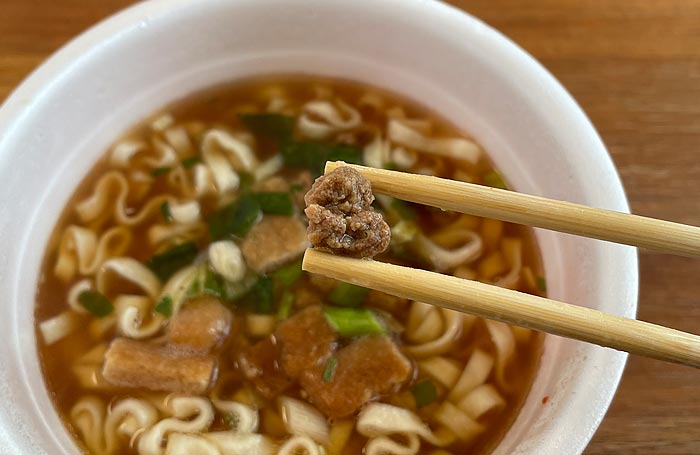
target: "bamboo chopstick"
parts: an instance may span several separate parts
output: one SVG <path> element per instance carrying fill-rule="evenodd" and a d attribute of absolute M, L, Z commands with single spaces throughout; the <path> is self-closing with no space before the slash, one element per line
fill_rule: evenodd
<path fill-rule="evenodd" d="M 343 162 L 326 162 L 326 174 L 339 166 L 349 166 L 357 170 L 370 181 L 374 192 L 388 195 L 404 200 L 483 217 L 532 226 L 641 247 L 651 250 L 687 256 L 700 255 L 700 227 L 691 226 L 555 200 L 474 184 L 427 176 L 347 164 Z"/>
<path fill-rule="evenodd" d="M 641 321 L 608 314 L 595 310 L 482 283 L 428 271 L 374 261 L 337 256 L 314 249 L 307 249 L 301 266 L 304 270 L 412 300 L 423 302 L 473 315 L 596 344 L 639 355 L 700 368 L 700 337 L 692 334 Z"/>

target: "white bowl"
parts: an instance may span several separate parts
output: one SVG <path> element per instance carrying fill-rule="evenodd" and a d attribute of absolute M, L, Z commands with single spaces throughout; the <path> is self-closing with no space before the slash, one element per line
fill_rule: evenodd
<path fill-rule="evenodd" d="M 289 1 L 285 0 L 161 0 L 138 4 L 89 30 L 50 58 L 16 90 L 0 110 L 0 236 L 3 242 L 0 258 L 0 334 L 0 454 L 79 453 L 69 435 L 65 432 L 43 384 L 37 356 L 33 325 L 34 298 L 40 263 L 49 234 L 74 188 L 110 143 L 129 126 L 174 99 L 219 82 L 262 73 L 306 73 L 344 77 L 388 88 L 434 109 L 477 138 L 518 191 L 628 212 L 628 207 L 618 175 L 598 135 L 576 103 L 545 69 L 513 43 L 476 19 L 443 4 L 418 0 Z M 539 372 L 521 414 L 493 454 L 577 454 L 582 452 L 604 415 L 616 389 L 627 356 L 622 353 L 548 335 Z M 538 230 L 551 297 L 628 317 L 635 316 L 638 278 L 636 252 L 631 248 Z"/>

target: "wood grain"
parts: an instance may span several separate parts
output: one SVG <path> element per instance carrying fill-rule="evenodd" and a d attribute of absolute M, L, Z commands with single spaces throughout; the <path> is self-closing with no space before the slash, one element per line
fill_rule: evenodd
<path fill-rule="evenodd" d="M 504 33 L 540 60 L 577 99 L 600 133 L 618 167 L 635 213 L 700 226 L 700 0 L 451 0 Z M 696 370 L 641 358 L 631 358 L 611 409 L 588 448 L 586 455 L 615 454 L 700 454 L 700 377 Z M 133 2 L 129 0 L 0 0 L 0 99 L 4 99 L 19 82 L 53 51 L 92 24 Z M 638 318 L 696 333 L 700 316 L 700 260 L 643 252 L 639 255 L 641 280 Z"/>

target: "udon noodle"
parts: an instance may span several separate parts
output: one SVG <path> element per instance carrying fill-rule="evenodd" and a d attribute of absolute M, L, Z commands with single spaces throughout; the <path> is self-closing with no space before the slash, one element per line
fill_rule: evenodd
<path fill-rule="evenodd" d="M 341 454 L 393 455 L 485 453 L 497 443 L 512 422 L 530 386 L 540 355 L 541 335 L 525 330 L 302 273 L 299 259 L 308 246 L 303 198 L 326 160 L 334 159 L 504 187 L 480 146 L 428 112 L 394 96 L 342 81 L 285 78 L 242 82 L 196 95 L 154 116 L 118 140 L 77 190 L 57 225 L 45 257 L 36 306 L 37 332 L 45 382 L 66 425 L 84 452 L 95 455 L 136 454 L 144 455 Z M 373 205 L 389 223 L 392 236 L 388 251 L 376 258 L 538 294 L 545 291 L 536 245 L 529 231 L 510 224 L 418 206 L 379 195 Z"/>

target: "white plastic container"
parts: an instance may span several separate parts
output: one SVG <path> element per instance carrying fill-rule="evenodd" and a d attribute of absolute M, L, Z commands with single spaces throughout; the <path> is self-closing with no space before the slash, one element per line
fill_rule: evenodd
<path fill-rule="evenodd" d="M 55 411 L 44 386 L 37 357 L 33 325 L 34 294 L 44 247 L 60 212 L 79 181 L 113 140 L 131 125 L 171 101 L 204 87 L 245 76 L 269 73 L 306 73 L 350 78 L 384 87 L 423 103 L 477 138 L 518 191 L 622 211 L 629 210 L 618 175 L 599 137 L 579 107 L 546 70 L 513 43 L 479 21 L 443 4 L 422 0 L 298 0 L 156 0 L 131 7 L 84 33 L 48 60 L 22 84 L 0 109 L 0 236 L 0 334 L 0 454 L 72 454 L 79 453 Z M 607 410 L 623 370 L 626 354 L 548 335 L 539 373 L 521 414 L 493 454 L 578 454 L 584 449 Z M 638 278 L 636 253 L 632 248 L 538 230 L 551 297 L 628 317 L 635 316 Z"/>

